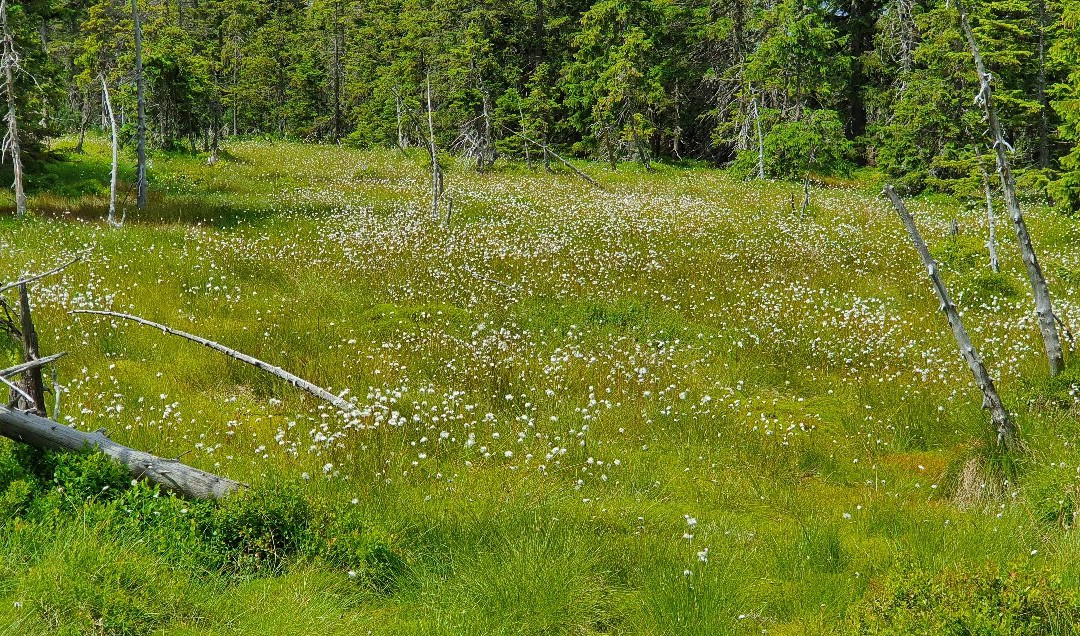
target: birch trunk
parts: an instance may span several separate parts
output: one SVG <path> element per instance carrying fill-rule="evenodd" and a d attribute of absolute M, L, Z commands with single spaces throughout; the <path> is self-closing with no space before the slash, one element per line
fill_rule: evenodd
<path fill-rule="evenodd" d="M 985 67 L 963 4 L 958 0 L 957 4 L 960 14 L 962 26 L 972 52 L 981 87 L 977 100 L 983 106 L 995 149 L 997 168 L 1002 184 L 1006 207 L 1017 235 L 1018 243 L 1034 296 L 1036 314 L 1050 368 L 1051 375 L 1056 376 L 1064 369 L 1064 358 L 1049 291 L 1040 265 L 1037 259 L 1016 193 L 1014 178 L 1009 167 L 1007 151 L 1011 149 L 1004 137 L 1003 129 L 994 107 L 990 76 Z"/>
<path fill-rule="evenodd" d="M 120 225 L 116 218 L 116 199 L 118 168 L 118 139 L 117 128 L 109 94 L 104 76 L 102 76 L 101 80 L 105 102 L 107 116 L 111 131 L 112 155 L 109 210 L 107 220 L 108 224 L 112 226 Z"/>
<path fill-rule="evenodd" d="M 962 323 L 960 315 L 951 300 L 937 267 L 910 214 L 902 201 L 891 186 L 887 185 L 883 193 L 890 199 L 916 248 L 923 263 L 927 270 L 933 286 L 940 302 L 940 308 L 947 318 L 961 353 L 974 377 L 976 384 L 983 395 L 983 408 L 990 412 L 992 423 L 997 433 L 998 443 L 1010 450 L 1016 446 L 1017 429 L 1002 402 L 978 352 L 974 347 Z"/>

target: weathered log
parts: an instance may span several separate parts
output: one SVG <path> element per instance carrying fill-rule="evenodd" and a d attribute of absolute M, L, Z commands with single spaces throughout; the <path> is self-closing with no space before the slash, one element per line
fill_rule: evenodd
<path fill-rule="evenodd" d="M 978 352 L 973 345 L 963 325 L 959 314 L 948 293 L 937 266 L 905 205 L 890 185 L 886 185 L 883 192 L 891 201 L 916 248 L 927 271 L 940 302 L 940 308 L 947 318 L 961 353 L 974 377 L 976 384 L 983 395 L 983 408 L 990 412 L 992 423 L 996 430 L 999 443 L 1007 449 L 1015 448 L 1017 432 L 1015 425 L 1005 408 Z"/>
<path fill-rule="evenodd" d="M 971 50 L 980 82 L 980 91 L 975 102 L 982 105 L 992 139 L 1006 207 L 1013 224 L 1021 254 L 1028 276 L 1035 302 L 1035 311 L 1050 369 L 1051 375 L 1057 376 L 1064 368 L 1064 358 L 1049 291 L 1043 272 L 1036 256 L 1017 196 L 1014 177 L 1009 166 L 1007 151 L 1012 149 L 1004 138 L 1003 128 L 997 116 L 989 74 L 984 64 L 962 0 L 957 0 L 963 30 Z"/>
<path fill-rule="evenodd" d="M 126 466 L 136 479 L 143 479 L 188 497 L 200 499 L 219 499 L 246 486 L 239 482 L 185 465 L 177 460 L 161 458 L 120 444 L 108 438 L 103 430 L 87 433 L 40 416 L 0 406 L 0 435 L 42 449 L 77 451 L 96 449 Z"/>
<path fill-rule="evenodd" d="M 105 316 L 127 320 L 158 329 L 164 333 L 174 335 L 218 351 L 232 358 L 256 367 L 273 375 L 331 404 L 345 413 L 351 415 L 355 414 L 357 410 L 355 406 L 346 400 L 326 390 L 283 369 L 213 341 L 129 314 L 100 310 L 72 310 L 71 314 L 85 314 Z"/>

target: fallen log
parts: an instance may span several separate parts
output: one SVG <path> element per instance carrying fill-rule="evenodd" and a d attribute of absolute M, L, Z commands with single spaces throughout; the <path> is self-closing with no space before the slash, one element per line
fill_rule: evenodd
<path fill-rule="evenodd" d="M 131 471 L 133 478 L 146 480 L 166 489 L 191 498 L 202 499 L 220 499 L 247 486 L 242 483 L 185 465 L 177 460 L 161 458 L 120 444 L 108 438 L 104 429 L 87 433 L 40 416 L 0 406 L 0 435 L 42 449 L 77 451 L 95 449 L 123 464 Z"/>
<path fill-rule="evenodd" d="M 531 143 L 539 147 L 547 153 L 549 153 L 583 180 L 599 188 L 603 189 L 602 185 L 590 176 L 575 166 L 567 160 L 555 152 L 546 144 L 533 139 L 521 132 L 502 126 L 508 132 L 521 138 L 527 143 Z"/>
<path fill-rule="evenodd" d="M 273 375 L 296 387 L 324 400 L 347 414 L 352 415 L 357 412 L 356 406 L 341 397 L 330 392 L 281 368 L 225 346 L 219 343 L 133 315 L 103 310 L 71 310 L 71 314 L 85 314 L 105 316 L 127 320 L 158 329 L 164 333 L 174 335 L 218 351 L 232 358 L 256 367 Z"/>

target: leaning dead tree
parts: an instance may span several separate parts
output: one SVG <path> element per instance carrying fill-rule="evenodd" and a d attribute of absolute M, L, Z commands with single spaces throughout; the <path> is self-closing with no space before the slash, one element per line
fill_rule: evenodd
<path fill-rule="evenodd" d="M 1063 353 L 1048 286 L 1036 256 L 1016 193 L 1015 180 L 1010 170 L 1007 152 L 1013 149 L 1005 139 L 1002 125 L 998 119 L 994 105 L 991 78 L 984 64 L 962 1 L 957 0 L 961 24 L 973 56 L 980 83 L 980 91 L 975 101 L 983 107 L 996 155 L 997 170 L 1001 180 L 1006 207 L 1015 229 L 1023 263 L 1027 271 L 1035 302 L 1035 310 L 1052 376 L 1057 375 L 1064 369 Z"/>
<path fill-rule="evenodd" d="M 3 140 L 1 156 L 11 153 L 14 176 L 14 188 L 16 208 L 16 215 L 21 217 L 26 214 L 27 204 L 23 181 L 24 177 L 16 111 L 15 73 L 19 68 L 19 59 L 14 43 L 14 39 L 8 24 L 7 0 L 0 0 L 0 37 L 2 37 L 2 51 L 0 51 L 0 67 L 2 67 L 2 77 L 7 105 L 6 117 L 8 126 L 7 132 Z"/>
<path fill-rule="evenodd" d="M 940 308 L 947 318 L 961 353 L 974 377 L 976 384 L 983 395 L 982 407 L 990 412 L 992 423 L 997 433 L 998 443 L 1007 449 L 1015 449 L 1017 441 L 1017 429 L 1010 416 L 1004 407 L 993 382 L 978 352 L 974 347 L 962 323 L 960 315 L 951 300 L 937 266 L 905 205 L 890 185 L 886 185 L 884 192 L 896 209 L 900 219 L 914 244 L 926 269 L 940 303 Z"/>
<path fill-rule="evenodd" d="M 281 368 L 210 340 L 129 314 L 100 310 L 72 310 L 71 314 L 84 314 L 104 316 L 126 320 L 157 329 L 166 334 L 173 335 L 200 344 L 269 373 L 304 391 L 329 403 L 348 415 L 354 415 L 357 410 L 355 406 L 343 398 L 328 391 Z"/>
<path fill-rule="evenodd" d="M 81 452 L 90 449 L 98 450 L 126 466 L 134 478 L 143 479 L 167 489 L 192 498 L 221 498 L 245 486 L 241 483 L 184 464 L 177 460 L 158 457 L 120 444 L 108 438 L 104 430 L 86 432 L 67 426 L 47 417 L 41 369 L 65 354 L 39 357 L 36 330 L 33 324 L 27 288 L 30 283 L 60 271 L 79 259 L 75 259 L 46 273 L 25 277 L 21 280 L 0 287 L 0 292 L 19 287 L 19 307 L 17 319 L 6 301 L 0 298 L 0 328 L 21 341 L 24 362 L 0 371 L 0 381 L 11 386 L 14 398 L 11 403 L 0 405 L 0 434 L 13 440 L 41 449 Z M 24 379 L 20 383 L 11 382 L 8 378 L 21 375 Z M 54 419 L 58 409 L 54 406 Z"/>
<path fill-rule="evenodd" d="M 123 220 L 118 221 L 116 218 L 116 201 L 118 166 L 118 140 L 117 127 L 105 78 L 102 76 L 101 81 L 107 116 L 111 131 L 112 155 L 110 190 L 110 201 L 107 221 L 110 226 L 117 227 L 123 225 Z"/>

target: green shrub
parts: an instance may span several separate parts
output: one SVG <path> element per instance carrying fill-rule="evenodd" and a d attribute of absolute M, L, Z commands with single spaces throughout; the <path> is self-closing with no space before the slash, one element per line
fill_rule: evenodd
<path fill-rule="evenodd" d="M 1064 586 L 1048 572 L 1033 570 L 1032 564 L 1019 564 L 1012 568 L 988 566 L 972 569 L 950 568 L 936 573 L 918 569 L 873 580 L 865 596 L 849 613 L 849 633 L 866 634 L 1001 634 L 1030 635 L 1072 633 L 1080 622 L 1080 600 L 1075 589 Z"/>
<path fill-rule="evenodd" d="M 294 486 L 282 485 L 255 489 L 231 496 L 215 509 L 209 519 L 210 526 L 203 529 L 209 531 L 221 570 L 236 573 L 279 573 L 287 559 L 312 547 L 312 512 L 308 503 Z"/>
<path fill-rule="evenodd" d="M 374 591 L 388 595 L 397 588 L 399 579 L 406 570 L 406 562 L 393 550 L 391 538 L 365 526 L 358 513 L 352 510 L 344 510 L 339 513 L 330 527 L 330 533 L 325 542 L 325 559 L 330 563 L 346 570 L 361 583 L 370 586 Z"/>

